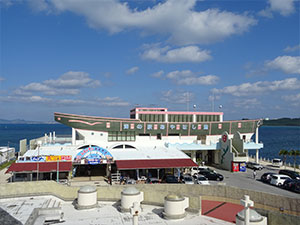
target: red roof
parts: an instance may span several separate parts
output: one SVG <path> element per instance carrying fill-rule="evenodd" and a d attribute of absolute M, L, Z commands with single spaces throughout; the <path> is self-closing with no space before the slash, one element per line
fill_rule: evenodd
<path fill-rule="evenodd" d="M 59 162 L 59 166 L 57 163 L 58 162 L 38 162 L 40 163 L 34 162 L 26 163 L 13 163 L 6 172 L 6 173 L 13 172 L 29 172 L 33 171 L 46 172 L 50 172 L 57 171 L 57 166 L 58 168 L 58 170 L 62 172 L 69 171 L 72 169 L 72 162 Z"/>
<path fill-rule="evenodd" d="M 146 169 L 165 168 L 174 168 L 193 167 L 197 167 L 198 165 L 190 159 L 150 159 L 148 160 L 116 160 L 116 164 L 118 169 L 120 170 L 131 169 Z"/>

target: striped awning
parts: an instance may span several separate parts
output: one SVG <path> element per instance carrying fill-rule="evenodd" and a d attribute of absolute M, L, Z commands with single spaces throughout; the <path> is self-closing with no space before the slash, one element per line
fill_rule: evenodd
<path fill-rule="evenodd" d="M 195 162 L 188 158 L 183 158 L 185 159 L 159 159 L 139 160 L 117 160 L 116 163 L 118 170 L 139 169 L 152 169 L 171 168 L 179 168 L 192 167 L 196 167 L 198 166 Z"/>
<path fill-rule="evenodd" d="M 71 171 L 72 167 L 72 162 L 58 162 L 60 163 L 54 162 L 29 162 L 27 163 L 14 163 L 10 166 L 6 172 L 6 173 L 13 172 L 54 172 L 58 171 L 63 172 Z"/>

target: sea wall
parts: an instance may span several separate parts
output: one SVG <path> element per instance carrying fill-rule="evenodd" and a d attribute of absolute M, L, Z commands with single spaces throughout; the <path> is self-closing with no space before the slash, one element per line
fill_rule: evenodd
<path fill-rule="evenodd" d="M 229 202 L 239 204 L 244 195 L 249 195 L 251 200 L 253 200 L 255 204 L 255 208 L 267 211 L 283 214 L 287 216 L 290 215 L 300 216 L 300 199 L 290 198 L 272 194 L 248 190 L 222 185 L 206 185 L 162 184 L 150 184 L 142 185 L 136 185 L 136 188 L 144 192 L 144 204 L 163 205 L 165 196 L 171 193 L 179 194 L 190 198 L 191 204 L 189 209 L 196 212 L 200 210 L 201 212 L 201 202 L 199 199 L 199 195 L 202 200 L 211 200 Z M 72 187 L 65 185 L 58 184 L 53 181 L 39 181 L 35 182 L 21 182 L 2 184 L 0 186 L 0 198 L 6 198 L 28 196 L 49 195 L 53 195 L 66 201 L 72 201 L 77 198 L 77 192 L 80 187 Z M 127 186 L 119 185 L 112 186 L 101 186 L 97 187 L 98 200 L 103 201 L 119 201 L 121 198 L 121 192 Z"/>

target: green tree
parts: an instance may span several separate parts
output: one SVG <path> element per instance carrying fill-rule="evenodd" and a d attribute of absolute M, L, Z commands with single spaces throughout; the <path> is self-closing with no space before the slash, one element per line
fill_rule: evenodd
<path fill-rule="evenodd" d="M 281 149 L 279 152 L 279 156 L 283 156 L 283 162 L 285 166 L 286 169 L 286 161 L 288 154 L 289 156 L 289 151 L 284 149 Z"/>
<path fill-rule="evenodd" d="M 296 169 L 296 160 L 297 156 L 300 156 L 300 151 L 298 150 L 291 150 L 289 153 L 289 155 L 293 157 L 294 165 L 294 172 Z"/>

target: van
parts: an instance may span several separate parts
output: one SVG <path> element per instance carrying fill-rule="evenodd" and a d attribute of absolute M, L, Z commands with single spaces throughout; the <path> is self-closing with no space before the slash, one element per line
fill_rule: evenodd
<path fill-rule="evenodd" d="M 272 165 L 277 167 L 281 167 L 283 164 L 281 159 L 275 158 L 272 160 Z"/>

